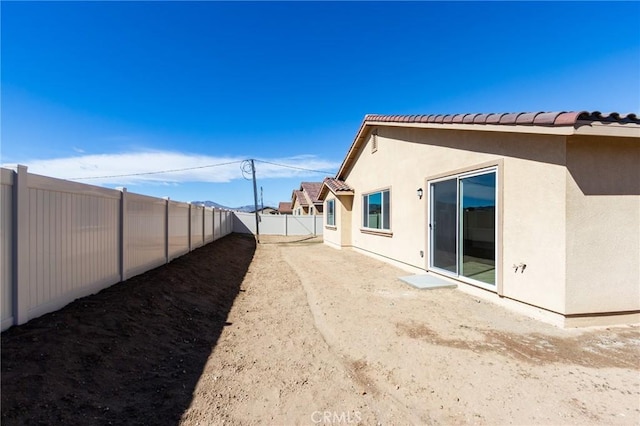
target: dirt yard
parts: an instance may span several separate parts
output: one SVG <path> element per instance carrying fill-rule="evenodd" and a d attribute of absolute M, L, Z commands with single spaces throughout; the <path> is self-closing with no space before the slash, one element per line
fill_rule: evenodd
<path fill-rule="evenodd" d="M 417 290 L 396 279 L 407 273 L 351 251 L 338 251 L 322 245 L 318 239 L 264 238 L 257 247 L 251 238 L 233 234 L 162 267 L 75 302 L 64 309 L 2 333 L 1 424 L 183 424 L 187 425 L 248 424 L 391 424 L 640 424 L 640 328 L 632 326 L 583 330 L 563 330 L 523 317 L 454 289 Z"/>

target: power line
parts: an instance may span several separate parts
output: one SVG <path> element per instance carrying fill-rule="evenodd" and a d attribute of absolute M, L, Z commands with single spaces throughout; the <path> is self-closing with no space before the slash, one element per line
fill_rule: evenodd
<path fill-rule="evenodd" d="M 94 179 L 115 178 L 148 175 L 160 174 L 177 172 L 193 170 L 207 168 L 209 168 L 227 165 L 240 163 L 244 160 L 237 160 L 237 161 L 208 165 L 176 169 L 157 171 L 147 172 L 143 172 L 127 174 L 116 175 L 102 176 L 82 177 L 70 178 L 66 178 L 69 180 L 87 180 Z"/>
<path fill-rule="evenodd" d="M 252 180 L 246 176 L 251 172 L 250 160 L 236 160 L 236 161 L 200 166 L 190 167 L 178 169 L 172 169 L 156 171 L 132 173 L 127 174 L 111 175 L 84 177 L 79 177 L 67 178 L 67 180 L 88 180 L 99 179 L 116 178 L 140 176 L 171 173 L 207 168 L 210 168 L 234 164 L 241 163 L 241 170 L 245 179 Z M 333 172 L 324 171 L 305 168 L 255 159 L 254 161 L 281 167 L 298 170 L 333 175 Z"/>
<path fill-rule="evenodd" d="M 309 169 L 300 167 L 291 166 L 283 164 L 275 163 L 267 161 L 255 159 L 257 160 L 254 161 L 264 163 L 277 166 L 282 167 L 299 170 L 313 172 L 326 174 L 333 175 L 334 173 L 335 172 L 331 172 L 318 170 Z"/>

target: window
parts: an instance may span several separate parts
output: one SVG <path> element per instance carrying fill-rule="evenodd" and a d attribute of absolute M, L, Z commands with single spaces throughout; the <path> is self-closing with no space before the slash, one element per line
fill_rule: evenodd
<path fill-rule="evenodd" d="M 366 228 L 373 229 L 390 230 L 390 190 L 385 190 L 383 191 L 367 194 L 363 196 L 363 227 Z"/>
<path fill-rule="evenodd" d="M 331 200 L 327 200 L 326 207 L 327 205 L 327 220 L 326 224 L 329 226 L 335 226 L 335 200 L 333 199 L 329 199 Z"/>

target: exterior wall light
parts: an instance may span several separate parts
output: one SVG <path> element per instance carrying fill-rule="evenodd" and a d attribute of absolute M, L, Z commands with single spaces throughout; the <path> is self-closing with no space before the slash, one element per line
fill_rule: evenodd
<path fill-rule="evenodd" d="M 421 188 L 417 189 L 417 195 L 419 199 L 422 199 L 423 194 L 423 190 L 424 189 Z"/>

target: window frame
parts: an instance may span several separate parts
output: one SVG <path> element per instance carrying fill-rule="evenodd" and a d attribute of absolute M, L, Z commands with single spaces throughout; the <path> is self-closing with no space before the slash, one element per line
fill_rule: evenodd
<path fill-rule="evenodd" d="M 327 199 L 326 202 L 326 207 L 327 211 L 326 216 L 326 226 L 334 227 L 336 226 L 335 209 L 335 199 Z"/>
<path fill-rule="evenodd" d="M 362 203 L 361 230 L 366 232 L 386 234 L 391 234 L 392 230 L 391 221 L 391 188 L 389 187 L 365 193 L 363 193 L 361 197 Z M 370 202 L 369 202 L 371 195 L 380 194 L 380 217 L 379 221 L 380 227 L 370 227 L 370 215 L 368 214 L 370 207 Z M 385 192 L 387 194 L 386 213 L 385 210 Z M 367 219 L 365 224 L 365 218 Z M 388 226 L 385 228 L 385 224 Z"/>

